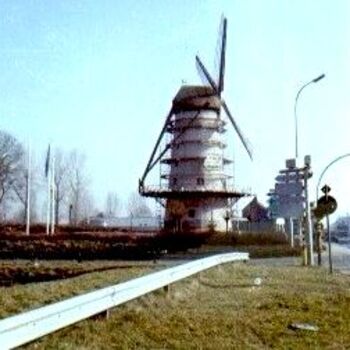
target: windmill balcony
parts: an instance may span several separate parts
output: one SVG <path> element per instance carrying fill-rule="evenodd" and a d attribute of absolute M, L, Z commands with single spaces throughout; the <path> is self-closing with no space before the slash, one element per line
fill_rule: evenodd
<path fill-rule="evenodd" d="M 167 132 L 171 133 L 176 132 L 181 132 L 187 129 L 213 129 L 221 133 L 222 132 L 226 131 L 225 124 L 226 124 L 223 120 L 219 119 L 210 119 L 200 117 L 192 121 L 188 118 L 183 118 L 179 120 L 173 121 L 169 124 L 167 128 Z"/>
<path fill-rule="evenodd" d="M 192 186 L 187 188 L 181 187 L 174 189 L 167 186 L 145 186 L 139 190 L 143 196 L 156 198 L 177 199 L 209 198 L 240 198 L 246 196 L 250 196 L 249 192 L 245 192 L 239 191 L 233 187 L 228 187 L 224 188 L 218 186 L 218 187 Z"/>
<path fill-rule="evenodd" d="M 180 140 L 172 141 L 167 144 L 167 147 L 174 148 L 179 148 L 185 146 L 194 144 L 195 145 L 203 146 L 208 147 L 217 147 L 221 149 L 223 149 L 227 147 L 226 143 L 225 143 L 218 139 L 191 139 L 189 140 Z"/>

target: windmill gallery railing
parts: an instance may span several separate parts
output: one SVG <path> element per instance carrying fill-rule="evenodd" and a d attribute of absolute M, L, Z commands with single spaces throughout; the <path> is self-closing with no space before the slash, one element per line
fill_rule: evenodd
<path fill-rule="evenodd" d="M 187 188 L 179 186 L 177 189 L 166 187 L 168 186 L 144 186 L 139 190 L 142 195 L 147 197 L 168 198 L 182 198 L 191 197 L 194 195 L 205 198 L 206 197 L 231 198 L 239 198 L 252 195 L 248 192 L 241 192 L 234 188 L 224 188 L 217 186 L 206 187 L 201 185 L 198 186 L 192 186 L 191 188 Z"/>
<path fill-rule="evenodd" d="M 225 253 L 211 256 L 193 261 L 137 278 L 126 282 L 78 296 L 56 303 L 1 320 L 0 323 L 0 339 L 1 349 L 11 349 L 27 343 L 48 334 L 100 313 L 104 312 L 116 306 L 139 297 L 153 291 L 212 267 L 225 263 L 237 261 L 245 261 L 249 259 L 248 253 Z"/>

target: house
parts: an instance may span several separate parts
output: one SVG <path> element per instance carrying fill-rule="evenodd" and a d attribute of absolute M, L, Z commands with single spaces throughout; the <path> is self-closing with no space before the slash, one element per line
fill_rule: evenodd
<path fill-rule="evenodd" d="M 250 222 L 259 222 L 268 220 L 268 209 L 259 202 L 258 203 L 257 197 L 253 197 L 255 198 L 248 204 L 243 208 L 242 212 L 242 216 L 248 220 Z"/>

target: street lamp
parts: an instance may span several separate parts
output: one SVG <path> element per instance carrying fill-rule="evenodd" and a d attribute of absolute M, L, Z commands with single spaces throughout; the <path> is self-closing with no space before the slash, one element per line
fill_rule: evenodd
<path fill-rule="evenodd" d="M 324 168 L 319 177 L 316 188 L 316 206 L 318 203 L 318 197 L 319 187 L 322 179 L 327 170 L 334 164 L 341 160 L 345 158 L 350 157 L 350 153 L 346 153 L 346 154 L 339 156 L 333 160 Z M 330 273 L 332 273 L 332 262 L 331 245 L 331 241 L 329 227 L 329 214 L 326 215 L 326 216 L 328 239 L 328 245 L 329 261 Z M 321 264 L 321 260 L 320 249 L 319 247 L 319 265 Z"/>
<path fill-rule="evenodd" d="M 295 100 L 294 109 L 295 127 L 295 154 L 296 160 L 298 157 L 298 134 L 297 115 L 297 103 L 300 95 L 303 90 L 308 86 L 313 83 L 316 83 L 323 79 L 325 76 L 325 74 L 323 74 L 305 84 L 301 87 L 297 93 Z"/>
<path fill-rule="evenodd" d="M 316 188 L 316 202 L 317 204 L 318 197 L 319 187 L 322 179 L 326 171 L 335 163 L 339 161 L 344 158 L 349 157 L 350 157 L 350 153 L 347 153 L 343 155 L 336 158 L 327 165 L 323 170 L 319 177 Z"/>

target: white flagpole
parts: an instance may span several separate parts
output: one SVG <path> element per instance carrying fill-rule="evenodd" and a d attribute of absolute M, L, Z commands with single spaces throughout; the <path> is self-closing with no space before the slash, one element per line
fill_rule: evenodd
<path fill-rule="evenodd" d="M 47 178 L 47 215 L 46 230 L 46 234 L 49 235 L 50 231 L 50 211 L 51 197 L 50 193 L 51 189 L 51 185 L 50 166 L 50 153 L 48 156 L 48 160 L 49 164 Z"/>
<path fill-rule="evenodd" d="M 51 216 L 51 235 L 53 235 L 55 231 L 55 179 L 55 156 L 53 152 L 52 156 L 51 175 L 51 211 L 52 209 Z"/>
<path fill-rule="evenodd" d="M 27 174 L 27 186 L 26 191 L 27 189 L 26 198 L 26 235 L 30 235 L 30 202 L 31 182 L 31 144 L 29 140 L 28 143 L 28 155 Z"/>

